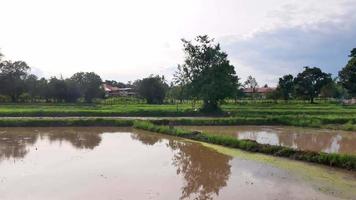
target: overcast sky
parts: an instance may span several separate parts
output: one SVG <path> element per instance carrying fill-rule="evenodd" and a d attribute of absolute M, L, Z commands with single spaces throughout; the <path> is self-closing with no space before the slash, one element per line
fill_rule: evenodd
<path fill-rule="evenodd" d="M 60 76 L 67 77 L 78 71 L 94 71 L 104 79 L 112 79 L 125 82 L 153 74 L 159 74 L 171 78 L 178 64 L 183 62 L 183 56 L 181 38 L 191 39 L 200 34 L 207 34 L 221 44 L 224 51 L 226 51 L 239 77 L 243 80 L 250 74 L 256 77 L 260 85 L 266 84 L 275 85 L 279 76 L 289 73 L 295 74 L 307 65 L 321 67 L 325 72 L 336 74 L 346 63 L 351 49 L 356 47 L 356 0 L 192 0 L 59 0 L 55 1 L 41 0 L 0 0 L 0 51 L 5 55 L 5 59 L 26 61 L 32 67 L 32 72 L 40 76 Z"/>

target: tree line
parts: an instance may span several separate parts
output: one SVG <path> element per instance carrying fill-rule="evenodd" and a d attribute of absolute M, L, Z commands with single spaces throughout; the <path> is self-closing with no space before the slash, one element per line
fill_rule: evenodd
<path fill-rule="evenodd" d="M 338 74 L 338 77 L 332 79 L 331 74 L 323 72 L 320 68 L 316 67 L 304 67 L 304 71 L 300 73 L 294 78 L 293 75 L 289 74 L 279 78 L 278 86 L 276 92 L 276 96 L 287 101 L 291 99 L 295 99 L 300 98 L 305 99 L 309 99 L 312 104 L 314 102 L 314 98 L 319 97 L 341 99 L 356 97 L 356 48 L 354 48 L 349 56 L 350 58 L 346 66 L 341 69 Z"/>
<path fill-rule="evenodd" d="M 197 37 L 192 41 L 182 40 L 185 55 L 183 64 L 178 65 L 173 81 L 169 85 L 163 76 L 153 75 L 127 84 L 115 81 L 106 80 L 105 83 L 119 87 L 127 87 L 132 88 L 137 92 L 137 97 L 146 99 L 147 103 L 154 104 L 162 104 L 166 98 L 181 101 L 188 100 L 203 100 L 203 105 L 202 110 L 207 111 L 214 111 L 219 110 L 219 104 L 228 98 L 233 99 L 244 98 L 244 94 L 243 89 L 250 88 L 253 92 L 258 86 L 256 79 L 250 75 L 245 82 L 241 83 L 239 78 L 236 74 L 235 67 L 230 63 L 227 53 L 221 49 L 220 44 L 211 39 L 207 35 Z M 54 77 L 47 79 L 43 78 L 39 78 L 35 75 L 29 73 L 30 68 L 24 61 L 1 61 L 2 56 L 0 53 L 0 94 L 9 97 L 12 102 L 18 102 L 20 99 L 27 98 L 32 100 L 41 99 L 47 102 L 75 102 L 81 99 L 86 102 L 91 102 L 96 98 L 104 98 L 104 92 L 101 86 L 102 80 L 99 75 L 92 72 L 80 72 L 75 74 L 71 77 L 66 79 Z M 283 99 L 287 101 L 291 99 L 306 99 L 313 103 L 316 97 L 345 98 L 356 97 L 356 48 L 354 48 L 349 56 L 350 58 L 347 65 L 340 70 L 338 77 L 332 78 L 331 74 L 323 72 L 319 67 L 312 67 L 306 66 L 303 71 L 294 76 L 289 74 L 279 78 L 277 89 L 273 92 L 269 93 L 267 97 L 273 99 Z"/>
<path fill-rule="evenodd" d="M 9 60 L 0 62 L 0 94 L 5 102 L 8 97 L 11 102 L 28 101 L 34 102 L 38 101 L 53 102 L 75 102 L 81 99 L 86 102 L 92 102 L 94 98 L 102 98 L 104 94 L 101 87 L 102 81 L 99 75 L 98 75 L 93 72 L 79 72 L 68 78 L 64 79 L 62 78 L 52 77 L 48 79 L 44 78 L 39 78 L 35 75 L 30 73 L 30 68 L 24 61 L 7 61 Z"/>

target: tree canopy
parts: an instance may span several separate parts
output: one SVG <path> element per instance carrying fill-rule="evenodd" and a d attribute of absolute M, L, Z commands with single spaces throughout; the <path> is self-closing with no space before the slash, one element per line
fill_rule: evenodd
<path fill-rule="evenodd" d="M 78 84 L 80 91 L 86 102 L 92 102 L 93 99 L 96 98 L 103 96 L 103 91 L 101 87 L 102 83 L 102 80 L 99 75 L 98 75 L 93 72 L 78 72 L 73 75 L 70 79 L 74 81 Z"/>
<path fill-rule="evenodd" d="M 250 75 L 249 75 L 244 83 L 244 87 L 247 88 L 251 88 L 253 91 L 254 93 L 255 91 L 258 86 L 258 84 L 255 78 Z"/>
<path fill-rule="evenodd" d="M 285 75 L 281 78 L 279 78 L 279 81 L 277 89 L 280 94 L 281 96 L 282 94 L 283 99 L 287 101 L 288 100 L 291 98 L 294 91 L 294 77 L 292 75 L 288 74 L 289 75 Z"/>
<path fill-rule="evenodd" d="M 234 66 L 230 64 L 226 53 L 222 51 L 219 44 L 215 44 L 213 39 L 211 39 L 205 35 L 196 37 L 195 41 L 193 42 L 182 39 L 185 55 L 185 61 L 183 65 L 179 65 L 175 77 L 176 82 L 187 86 L 189 92 L 192 96 L 203 100 L 203 111 L 214 111 L 218 110 L 218 102 L 228 97 L 234 97 L 237 87 L 238 78 L 235 71 Z"/>
<path fill-rule="evenodd" d="M 353 48 L 350 53 L 349 57 L 354 58 L 356 57 L 356 48 Z"/>
<path fill-rule="evenodd" d="M 350 56 L 351 58 L 348 62 L 346 66 L 339 72 L 339 76 L 340 82 L 345 89 L 347 89 L 348 93 L 353 96 L 356 96 L 356 48 L 354 48 L 351 52 Z"/>
<path fill-rule="evenodd" d="M 301 96 L 309 99 L 311 103 L 314 103 L 314 98 L 318 96 L 320 93 L 322 87 L 326 85 L 332 81 L 331 76 L 331 74 L 329 74 L 322 72 L 320 68 L 314 67 L 310 67 L 306 66 L 308 67 L 304 67 L 304 71 L 298 74 L 296 78 L 295 79 L 295 85 L 297 94 Z"/>
<path fill-rule="evenodd" d="M 146 100 L 148 104 L 162 104 L 166 95 L 166 93 L 168 86 L 165 82 L 165 80 L 163 76 L 161 77 L 157 75 L 155 76 L 152 75 L 148 77 L 141 80 L 137 80 L 134 84 L 136 87 L 138 94 Z"/>
<path fill-rule="evenodd" d="M 4 94 L 9 96 L 13 102 L 17 102 L 19 97 L 25 90 L 25 80 L 30 69 L 30 68 L 25 62 L 21 61 L 14 61 L 16 62 L 8 61 L 4 61 L 0 63 L 0 93 Z"/>

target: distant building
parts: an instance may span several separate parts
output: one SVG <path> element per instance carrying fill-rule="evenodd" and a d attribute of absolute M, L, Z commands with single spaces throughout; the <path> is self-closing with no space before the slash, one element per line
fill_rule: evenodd
<path fill-rule="evenodd" d="M 134 96 L 136 95 L 135 91 L 131 88 L 121 88 L 104 83 L 102 86 L 105 92 L 105 96 L 107 97 L 118 96 Z"/>
<path fill-rule="evenodd" d="M 266 86 L 268 87 L 252 88 L 245 88 L 243 89 L 243 93 L 247 96 L 258 96 L 256 97 L 266 98 L 268 94 L 273 92 L 277 89 L 274 87 L 270 87 Z"/>
<path fill-rule="evenodd" d="M 350 99 L 346 99 L 342 101 L 343 104 L 348 105 L 356 105 L 356 98 L 352 98 Z"/>

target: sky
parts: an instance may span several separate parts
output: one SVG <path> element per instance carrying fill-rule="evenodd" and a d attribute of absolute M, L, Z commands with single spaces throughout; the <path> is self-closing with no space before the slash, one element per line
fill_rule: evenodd
<path fill-rule="evenodd" d="M 104 79 L 116 80 L 123 82 L 131 81 L 154 74 L 164 75 L 170 81 L 178 65 L 184 62 L 184 54 L 181 39 L 193 40 L 197 35 L 208 35 L 221 44 L 222 49 L 226 52 L 238 75 L 243 82 L 248 75 L 253 75 L 261 86 L 265 84 L 276 85 L 279 77 L 289 73 L 295 75 L 302 70 L 304 66 L 316 66 L 334 75 L 347 63 L 350 50 L 356 47 L 356 0 L 203 0 L 36 0 L 0 0 L 0 52 L 5 55 L 5 59 L 26 61 L 31 68 L 33 73 L 41 77 L 59 76 L 68 77 L 78 71 L 94 71 Z"/>

